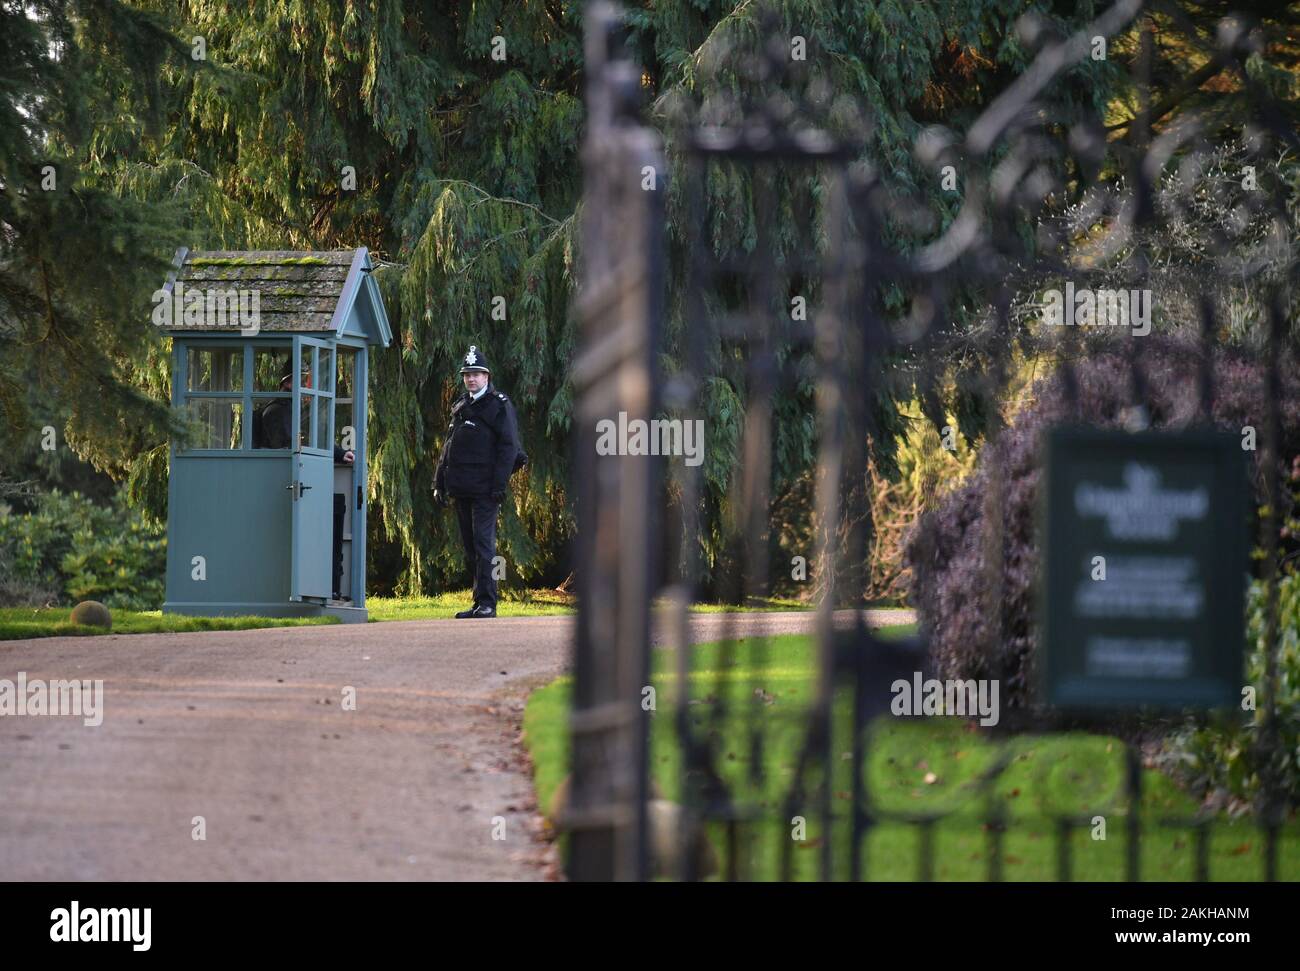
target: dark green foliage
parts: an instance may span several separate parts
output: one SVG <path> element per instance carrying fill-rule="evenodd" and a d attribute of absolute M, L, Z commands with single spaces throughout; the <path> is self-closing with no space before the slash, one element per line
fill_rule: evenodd
<path fill-rule="evenodd" d="M 1265 715 L 1265 589 L 1258 581 L 1252 583 L 1248 603 L 1247 652 L 1247 684 L 1254 688 L 1254 709 L 1232 713 L 1212 723 L 1188 728 L 1173 738 L 1169 746 L 1174 767 L 1197 792 L 1219 792 L 1249 803 L 1261 795 L 1263 778 L 1271 777 L 1292 806 L 1300 804 L 1300 574 L 1291 573 L 1281 578 L 1278 586 L 1280 641 L 1278 657 L 1277 744 L 1271 756 L 1262 756 L 1261 745 Z"/>
<path fill-rule="evenodd" d="M 891 193 L 916 197 L 939 228 L 951 222 L 963 202 L 960 193 L 939 193 L 936 179 L 913 154 L 912 144 L 924 127 L 939 121 L 960 132 L 1027 63 L 1027 54 L 1012 38 L 1025 4 L 918 4 L 885 2 L 854 4 L 776 3 L 778 45 L 798 35 L 806 40 L 807 66 L 829 90 L 817 120 L 833 133 L 864 144 L 861 160 L 879 172 Z M 761 5 L 666 6 L 632 16 L 632 41 L 653 80 L 652 120 L 665 129 L 673 174 L 684 173 L 674 127 L 679 117 L 715 117 L 727 110 L 727 100 L 757 93 L 741 70 L 745 54 L 761 47 Z M 696 198 L 686 178 L 670 178 L 668 201 L 670 292 L 664 370 L 671 375 L 686 354 L 688 328 L 700 328 L 703 322 L 688 319 L 684 291 L 690 234 L 700 231 L 716 256 L 743 259 L 755 252 L 763 187 L 743 167 L 723 162 L 707 168 L 704 191 Z M 726 536 L 750 382 L 747 350 L 725 343 L 716 331 L 706 331 L 700 352 L 706 374 L 699 406 L 709 432 L 704 472 L 703 528 L 698 537 L 705 595 L 727 595 L 722 578 L 734 586 L 742 565 Z M 815 461 L 815 380 L 810 353 L 779 355 L 792 361 L 800 378 L 780 391 L 774 404 L 772 491 L 776 511 L 772 531 L 789 539 L 809 535 L 810 506 L 803 495 Z M 896 445 L 908 432 L 894 402 L 920 396 L 928 413 L 944 414 L 943 388 L 950 383 L 949 361 L 922 370 L 904 356 L 891 359 L 880 375 L 854 377 L 874 381 L 868 428 L 876 468 L 897 478 Z M 771 243 L 778 266 L 793 258 L 828 252 L 825 186 L 819 172 L 781 166 L 769 175 L 765 195 L 774 202 Z M 1061 126 L 1104 105 L 1120 80 L 1116 63 L 1083 64 L 1055 90 L 1054 112 Z M 773 321 L 789 315 L 791 295 L 804 296 L 811 308 L 821 300 L 819 281 L 785 273 L 770 312 Z M 723 287 L 707 301 L 715 313 L 745 311 L 752 296 L 742 285 Z M 971 440 L 983 432 L 987 416 L 968 395 L 954 402 L 964 431 Z M 892 286 L 866 295 L 886 318 L 897 318 L 907 310 L 903 292 Z M 954 329 L 964 329 L 984 302 L 971 292 L 954 299 Z M 773 582 L 784 583 L 790 552 L 811 553 L 807 544 L 773 552 Z M 1088 19 L 1095 9 L 1084 3 L 1064 18 L 1046 17 L 1063 31 Z M 887 240 L 902 249 L 916 244 L 894 232 Z M 814 110 L 812 101 L 796 110 L 796 125 Z M 916 386 L 929 378 L 933 390 Z M 864 140 L 868 116 L 872 135 Z"/>
<path fill-rule="evenodd" d="M 187 53 L 194 37 L 204 38 L 206 62 L 157 59 L 177 45 L 153 44 L 146 94 L 165 116 L 157 133 L 126 108 L 128 89 L 110 84 L 111 98 L 95 102 L 91 158 L 80 166 L 86 182 L 131 204 L 180 208 L 183 239 L 155 238 L 151 281 L 126 288 L 138 299 L 160 283 L 174 240 L 196 248 L 317 248 L 366 245 L 388 264 L 379 273 L 397 336 L 396 349 L 373 357 L 370 482 L 374 549 L 396 542 L 405 566 L 400 577 L 375 578 L 381 587 L 416 593 L 443 585 L 462 571 L 454 524 L 430 502 L 430 480 L 461 355 L 469 342 L 490 348 L 495 382 L 514 396 L 533 464 L 516 478 L 501 530 L 501 548 L 520 579 L 562 578 L 564 547 L 574 527 L 566 495 L 572 395 L 566 376 L 577 342 L 569 301 L 574 289 L 581 124 L 581 7 L 553 2 L 405 5 L 392 0 L 348 8 L 313 0 L 300 4 L 157 4 L 149 9 L 171 19 Z M 1006 39 L 1022 4 L 953 3 L 936 7 L 889 2 L 830 6 L 791 2 L 777 5 L 785 28 L 808 39 L 808 58 L 844 95 L 877 114 L 876 159 L 903 189 L 927 184 L 907 145 L 920 126 L 940 117 L 959 127 L 1023 65 L 1024 53 Z M 704 0 L 631 9 L 630 42 L 645 64 L 652 119 L 669 124 L 661 110 L 678 92 L 695 100 L 738 83 L 728 67 L 710 73 L 711 58 L 727 44 L 756 40 L 758 8 Z M 704 546 L 706 575 L 725 545 L 721 534 L 743 420 L 746 382 L 742 360 L 721 363 L 705 392 L 702 417 L 709 423 Z M 812 465 L 811 380 L 778 401 L 774 479 L 777 495 L 794 488 Z M 753 239 L 753 202 L 747 178 L 733 171 L 710 180 L 707 203 L 716 252 L 731 251 Z M 160 518 L 165 491 L 158 430 L 126 435 L 99 424 L 96 439 L 129 440 L 131 496 Z M 166 359 L 156 351 L 113 341 L 142 400 L 165 401 Z M 820 188 L 780 173 L 774 185 L 787 218 L 780 251 L 799 245 L 798 215 L 816 210 Z M 681 356 L 682 303 L 674 291 L 666 361 Z M 1074 93 L 1075 101 L 1104 99 L 1106 67 Z M 67 22 L 102 41 L 105 24 L 70 10 Z M 682 200 L 670 197 L 671 246 L 681 251 Z M 888 445 L 890 408 L 882 399 L 881 444 Z M 356 170 L 356 190 L 342 187 L 346 165 Z M 505 40 L 505 60 L 491 57 L 496 36 Z M 945 219 L 957 202 L 934 198 Z"/>
<path fill-rule="evenodd" d="M 326 0 L 190 3 L 43 0 L 0 9 L 0 54 L 42 126 L 27 126 L 0 98 L 0 219 L 17 230 L 0 241 L 1 435 L 31 436 L 44 421 L 27 400 L 32 387 L 67 410 L 69 440 L 78 453 L 130 483 L 130 498 L 157 519 L 164 514 L 168 361 L 147 322 L 148 296 L 162 281 L 174 248 L 335 248 L 367 245 L 383 264 L 378 273 L 397 338 L 393 350 L 373 354 L 370 475 L 373 586 L 387 591 L 426 592 L 458 579 L 463 568 L 452 518 L 432 504 L 429 488 L 461 357 L 470 342 L 489 349 L 496 383 L 514 397 L 532 464 L 515 478 L 499 536 L 512 581 L 559 580 L 574 523 L 567 493 L 572 394 L 567 375 L 578 342 L 570 307 L 579 241 L 582 5 L 560 0 L 339 4 Z M 809 70 L 824 76 L 837 102 L 826 116 L 838 132 L 854 134 L 854 103 L 874 117 L 874 139 L 863 155 L 898 192 L 918 193 L 940 227 L 952 221 L 961 194 L 943 193 L 909 148 L 918 131 L 936 122 L 960 132 L 1028 61 L 1013 26 L 1027 7 L 1040 10 L 1049 29 L 1065 31 L 1091 18 L 1103 4 L 973 0 L 927 3 L 881 0 L 836 4 L 783 0 L 773 4 L 783 31 L 806 38 Z M 671 0 L 629 10 L 629 42 L 645 67 L 646 116 L 667 132 L 674 104 L 707 101 L 742 84 L 722 53 L 758 42 L 759 3 Z M 708 426 L 702 546 L 707 583 L 727 572 L 724 533 L 748 387 L 743 354 L 710 337 L 711 372 L 700 405 Z M 718 255 L 749 252 L 755 237 L 753 186 L 744 172 L 710 172 L 702 212 L 691 211 L 668 179 L 670 317 L 662 360 L 670 373 L 684 352 L 684 230 L 702 225 Z M 772 495 L 806 517 L 797 495 L 814 461 L 813 376 L 808 374 L 775 402 Z M 822 188 L 816 181 L 781 170 L 773 175 L 779 258 L 821 237 Z M 1054 118 L 1059 125 L 1124 93 L 1121 76 L 1131 37 L 1110 61 L 1079 64 L 1054 93 Z M 892 400 L 915 397 L 915 362 L 899 362 L 873 404 L 873 442 L 881 469 L 894 470 L 892 443 L 906 426 Z M 969 394 L 954 409 L 964 433 L 976 437 L 988 415 Z M 30 187 L 47 157 L 60 169 L 59 192 L 43 194 Z M 888 316 L 903 313 L 905 295 L 895 286 L 878 297 Z M 953 316 L 959 329 L 982 302 L 965 295 Z M 817 283 L 790 282 L 815 305 Z M 51 38 L 67 44 L 62 61 L 49 56 Z M 1157 88 L 1179 80 L 1161 67 Z M 491 56 L 503 38 L 504 61 Z"/>
<path fill-rule="evenodd" d="M 163 66 L 186 53 L 157 14 L 119 2 L 49 2 L 0 5 L 0 59 L 5 79 L 0 105 L 0 323 L 0 454 L 15 452 L 55 418 L 77 452 L 103 469 L 121 472 L 139 449 L 168 431 L 167 409 L 123 379 L 122 365 L 145 357 L 155 337 L 145 323 L 149 295 L 159 284 L 171 243 L 179 238 L 179 209 L 165 198 L 148 203 L 121 195 L 91 176 L 98 163 L 91 145 L 104 118 L 124 115 L 140 137 L 156 134 L 164 122 L 158 81 Z"/>
<path fill-rule="evenodd" d="M 161 528 L 149 526 L 119 498 L 107 506 L 96 504 L 81 495 L 52 492 L 40 497 L 32 513 L 0 516 L 0 592 L 7 591 L 15 602 L 32 599 L 22 591 L 52 590 L 57 600 L 71 605 L 85 599 L 99 600 L 111 608 L 151 610 L 160 608 L 164 592 L 165 542 Z"/>

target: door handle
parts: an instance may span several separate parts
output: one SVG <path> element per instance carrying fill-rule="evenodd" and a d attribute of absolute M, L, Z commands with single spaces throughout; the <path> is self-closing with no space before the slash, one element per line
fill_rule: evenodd
<path fill-rule="evenodd" d="M 285 490 L 293 490 L 297 488 L 297 492 L 295 498 L 300 498 L 304 492 L 314 488 L 311 486 L 302 484 L 301 482 L 296 482 L 285 486 Z"/>
<path fill-rule="evenodd" d="M 356 507 L 359 511 L 362 507 L 362 487 L 358 485 L 357 490 L 357 502 Z"/>

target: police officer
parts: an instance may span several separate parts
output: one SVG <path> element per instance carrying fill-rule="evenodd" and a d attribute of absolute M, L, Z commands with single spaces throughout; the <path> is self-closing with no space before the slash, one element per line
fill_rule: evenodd
<path fill-rule="evenodd" d="M 452 405 L 452 419 L 434 477 L 434 499 L 441 504 L 449 498 L 455 501 L 462 541 L 473 578 L 474 607 L 456 614 L 458 618 L 495 618 L 498 590 L 492 570 L 495 553 L 496 520 L 512 472 L 526 461 L 520 445 L 513 403 L 490 383 L 490 368 L 482 351 L 471 345 L 460 370 L 466 391 Z"/>

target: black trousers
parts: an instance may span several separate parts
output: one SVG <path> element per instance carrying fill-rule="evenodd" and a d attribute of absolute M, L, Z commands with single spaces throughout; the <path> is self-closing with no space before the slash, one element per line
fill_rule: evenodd
<path fill-rule="evenodd" d="M 497 582 L 492 573 L 494 558 L 496 554 L 495 544 L 496 528 L 499 504 L 486 497 L 476 498 L 456 498 L 455 502 L 463 545 L 473 581 L 473 600 L 475 606 L 496 607 L 498 598 Z"/>
<path fill-rule="evenodd" d="M 332 591 L 336 596 L 340 593 L 343 570 L 342 541 L 343 530 L 347 507 L 347 495 L 343 493 L 334 493 L 332 551 Z"/>

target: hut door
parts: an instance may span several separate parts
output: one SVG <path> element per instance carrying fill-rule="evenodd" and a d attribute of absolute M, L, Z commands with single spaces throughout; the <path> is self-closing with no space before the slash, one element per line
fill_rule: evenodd
<path fill-rule="evenodd" d="M 293 474 L 290 488 L 292 499 L 292 545 L 291 600 L 331 597 L 332 567 L 334 410 L 333 406 L 335 365 L 333 347 L 329 342 L 296 336 L 293 344 L 294 366 L 294 429 Z"/>

